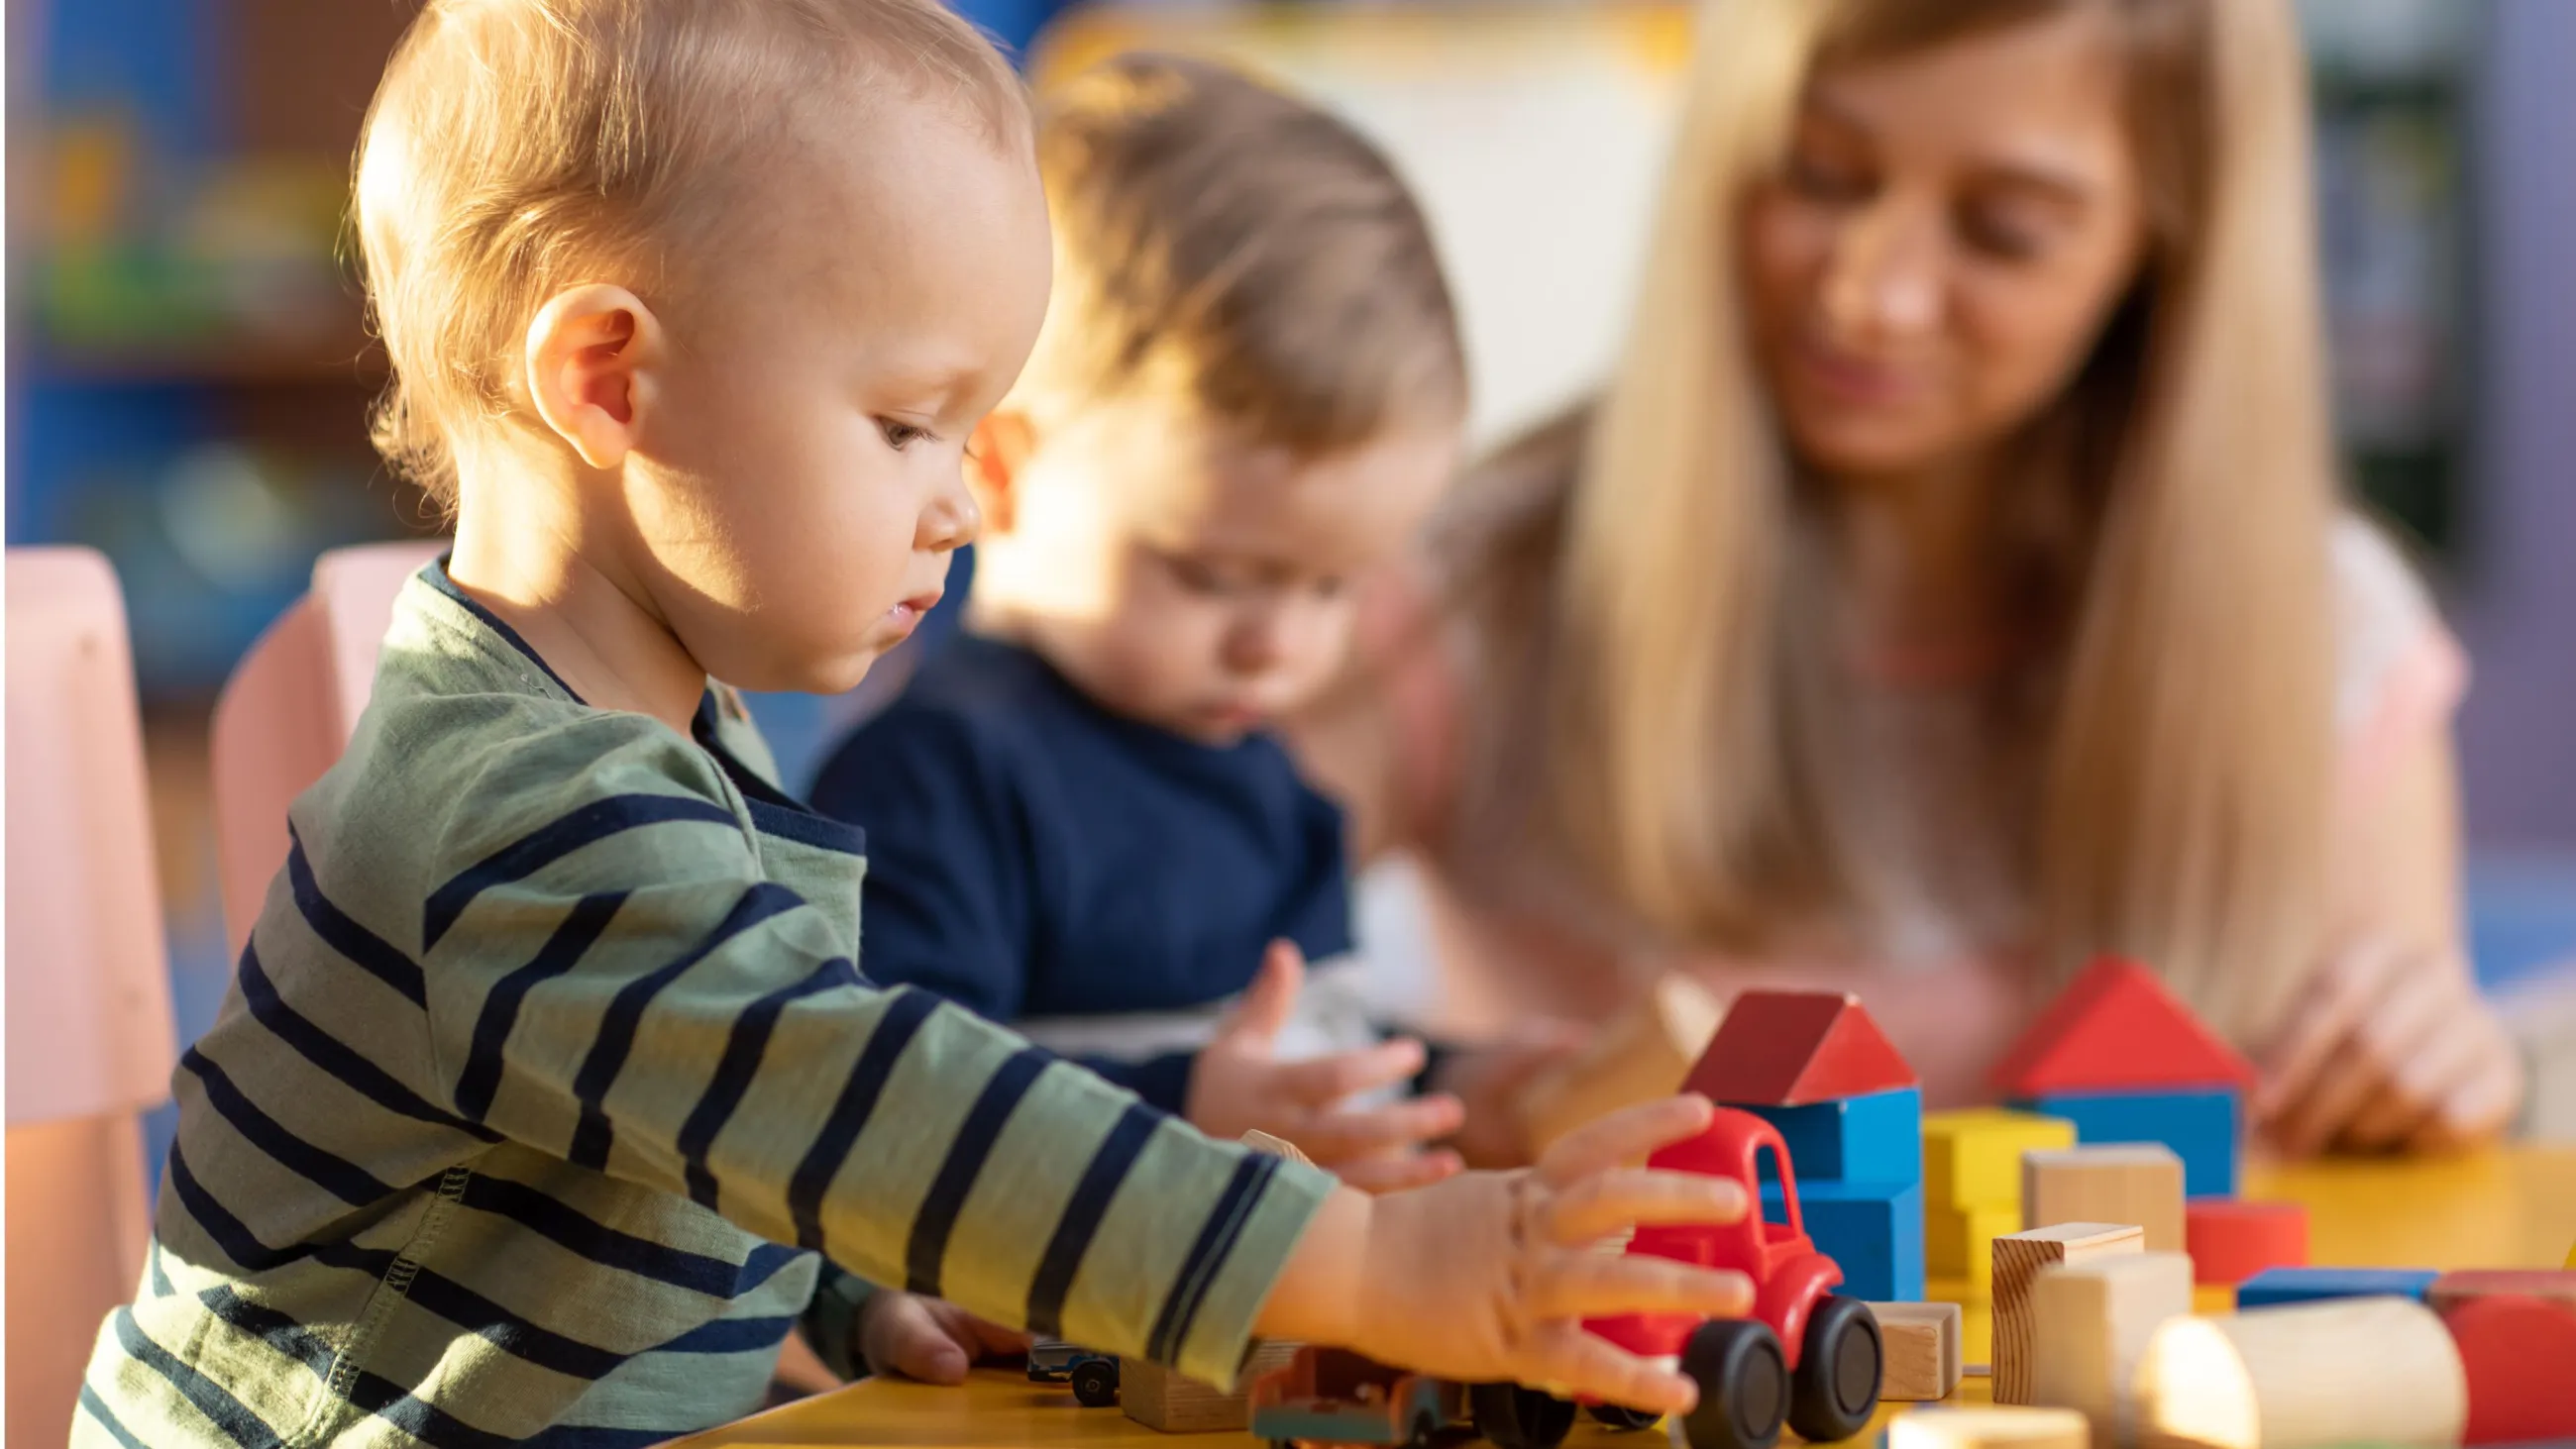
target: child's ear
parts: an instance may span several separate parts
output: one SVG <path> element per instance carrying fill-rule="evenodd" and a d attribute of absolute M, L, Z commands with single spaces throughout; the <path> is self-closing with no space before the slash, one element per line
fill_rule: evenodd
<path fill-rule="evenodd" d="M 1014 529 L 1019 486 L 1036 447 L 1036 430 L 1027 412 L 1007 408 L 995 410 L 978 423 L 969 441 L 966 464 L 968 481 L 975 494 L 987 534 L 1005 534 Z"/>
<path fill-rule="evenodd" d="M 622 462 L 635 445 L 655 401 L 664 338 L 657 318 L 631 291 L 611 285 L 590 283 L 550 298 L 530 325 L 525 344 L 526 385 L 538 416 L 594 469 L 609 469 Z"/>

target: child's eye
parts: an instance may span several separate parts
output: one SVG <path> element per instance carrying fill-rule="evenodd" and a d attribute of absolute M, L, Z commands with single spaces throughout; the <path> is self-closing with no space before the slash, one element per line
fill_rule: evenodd
<path fill-rule="evenodd" d="M 893 418 L 878 418 L 877 422 L 881 432 L 889 446 L 900 453 L 916 442 L 934 438 L 928 429 Z"/>

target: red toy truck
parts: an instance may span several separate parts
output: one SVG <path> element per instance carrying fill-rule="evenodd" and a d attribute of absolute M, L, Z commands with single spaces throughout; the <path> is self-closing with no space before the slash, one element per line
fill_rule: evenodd
<path fill-rule="evenodd" d="M 1840 1266 L 1816 1250 L 1805 1233 L 1789 1153 L 1776 1127 L 1752 1113 L 1722 1108 L 1701 1136 L 1663 1148 L 1650 1159 L 1650 1167 L 1733 1178 L 1754 1208 L 1741 1223 L 1724 1226 L 1664 1226 L 1639 1228 L 1627 1251 L 1745 1272 L 1756 1286 L 1753 1318 L 1701 1320 L 1684 1315 L 1629 1315 L 1588 1323 L 1590 1330 L 1639 1355 L 1679 1360 L 1680 1369 L 1698 1384 L 1701 1402 L 1682 1425 L 1692 1449 L 1771 1449 L 1785 1421 L 1809 1441 L 1847 1439 L 1875 1413 L 1884 1361 L 1879 1327 L 1864 1303 L 1830 1291 L 1843 1281 Z M 1763 1222 L 1759 1153 L 1771 1151 L 1782 1188 L 1785 1222 Z"/>

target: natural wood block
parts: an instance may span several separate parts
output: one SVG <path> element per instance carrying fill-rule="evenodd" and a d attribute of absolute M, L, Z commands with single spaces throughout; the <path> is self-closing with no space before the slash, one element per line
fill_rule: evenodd
<path fill-rule="evenodd" d="M 2154 1332 L 2136 1376 L 2140 1427 L 2148 1449 L 2320 1449 L 2332 1445 L 2448 1446 L 2460 1444 L 2468 1415 L 2466 1377 L 2459 1352 L 2438 1314 L 2412 1300 L 2391 1297 L 2347 1299 L 2267 1309 L 2224 1318 L 2171 1318 Z"/>
<path fill-rule="evenodd" d="M 1119 1390 L 1121 1410 L 1128 1418 L 1157 1431 L 1175 1433 L 1241 1432 L 1249 1427 L 1248 1399 L 1251 1382 L 1262 1374 L 1286 1367 L 1298 1348 L 1294 1342 L 1264 1340 L 1249 1357 L 1238 1378 L 1238 1387 L 1232 1392 L 1221 1391 L 1147 1360 L 1132 1358 L 1121 1360 Z"/>
<path fill-rule="evenodd" d="M 2096 1445 L 2133 1443 L 2134 1423 L 2132 1384 L 2135 1368 L 2156 1328 L 2169 1318 L 2191 1313 L 2193 1302 L 2192 1266 L 2188 1256 L 2177 1251 L 2106 1255 L 2079 1262 L 2044 1265 L 2032 1284 L 2030 1318 L 2035 1333 L 2031 1356 L 2031 1400 L 2036 1404 L 2076 1409 L 2090 1420 Z"/>
<path fill-rule="evenodd" d="M 2042 1268 L 2052 1264 L 2082 1262 L 2109 1254 L 2133 1254 L 2143 1251 L 2143 1232 L 2138 1226 L 2098 1223 L 2068 1223 L 2033 1229 L 1996 1238 L 1993 1243 L 1994 1289 L 1992 1337 L 1993 1399 L 1998 1404 L 2030 1404 L 2033 1327 L 2030 1309 L 2031 1285 Z"/>
<path fill-rule="evenodd" d="M 1874 1302 L 1867 1305 L 1879 1323 L 1883 1348 L 1882 1401 L 1936 1401 L 1950 1396 L 1962 1377 L 1961 1345 L 1963 1317 L 1959 1304 L 1944 1302 Z"/>
<path fill-rule="evenodd" d="M 1617 1110 L 1678 1092 L 1718 1030 L 1726 1009 L 1706 988 L 1685 976 L 1663 977 L 1643 998 L 1604 1027 L 1575 1059 L 1536 1077 L 1520 1092 L 1515 1104 L 1532 1152 L 1541 1151 L 1561 1137 Z"/>
<path fill-rule="evenodd" d="M 2022 1164 L 2022 1201 L 2024 1226 L 2039 1227 L 2068 1222 L 2136 1223 L 2142 1228 L 2147 1252 L 2182 1252 L 2185 1246 L 2184 1166 L 2179 1156 L 2159 1143 L 2086 1146 L 2026 1152 Z"/>
<path fill-rule="evenodd" d="M 2019 1206 L 2021 1186 L 2020 1162 L 2027 1151 L 2075 1147 L 2076 1127 L 2066 1119 L 1996 1108 L 1966 1108 L 1927 1114 L 1923 1119 L 1926 1204 L 1956 1211 Z"/>
<path fill-rule="evenodd" d="M 1887 1449 L 2088 1449 L 2088 1426 L 2083 1416 L 2071 1410 L 1999 1406 L 1979 1408 L 1944 1408 L 1908 1412 L 1890 1422 L 1886 1439 Z"/>

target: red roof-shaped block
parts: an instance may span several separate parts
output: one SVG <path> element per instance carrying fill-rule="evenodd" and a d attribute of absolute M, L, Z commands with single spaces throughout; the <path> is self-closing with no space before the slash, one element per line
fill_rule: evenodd
<path fill-rule="evenodd" d="M 1693 1070 L 1684 1088 L 1723 1103 L 1758 1106 L 1795 1106 L 1917 1085 L 1916 1074 L 1876 1025 L 1855 995 L 1827 992 L 1748 991 L 1735 998 L 1713 1040 Z"/>
<path fill-rule="evenodd" d="M 2130 961 L 2106 956 L 2091 964 L 2019 1039 L 1990 1075 L 1993 1085 L 2007 1097 L 2025 1097 L 2075 1091 L 2233 1086 L 2249 1088 L 2255 1079 L 2251 1065 L 2196 1017 L 2150 972 Z"/>

